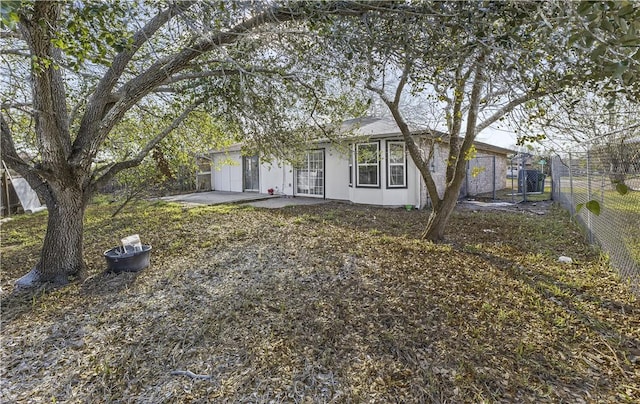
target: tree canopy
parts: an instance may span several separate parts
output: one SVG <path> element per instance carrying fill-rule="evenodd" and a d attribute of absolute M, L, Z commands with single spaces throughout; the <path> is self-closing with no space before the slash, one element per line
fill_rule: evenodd
<path fill-rule="evenodd" d="M 575 55 L 559 27 L 570 18 L 558 4 L 522 1 L 489 3 L 459 2 L 429 2 L 413 3 L 393 11 L 369 12 L 363 20 L 341 19 L 333 24 L 330 36 L 333 49 L 352 58 L 354 63 L 363 66 L 361 73 L 366 87 L 382 99 L 401 130 L 409 151 L 425 182 L 433 208 L 424 236 L 435 241 L 443 240 L 447 220 L 455 205 L 466 171 L 466 164 L 473 151 L 473 143 L 480 132 L 502 120 L 516 109 L 527 115 L 545 114 L 536 101 L 575 83 Z M 429 169 L 436 141 L 447 145 L 447 165 L 444 187 L 440 186 Z M 431 133 L 431 146 L 420 146 L 409 129 L 409 123 L 418 121 Z M 406 95 L 421 99 L 417 107 L 406 102 Z"/>
<path fill-rule="evenodd" d="M 332 14 L 358 15 L 377 4 L 368 2 L 320 3 L 263 3 L 178 1 L 174 2 L 54 2 L 20 1 L 2 3 L 2 81 L 3 94 L 1 119 L 2 159 L 29 182 L 49 208 L 49 223 L 40 261 L 23 283 L 29 285 L 39 279 L 50 280 L 82 272 L 82 219 L 85 207 L 94 191 L 121 171 L 138 165 L 196 111 L 206 112 L 228 133 L 242 133 L 244 139 L 276 152 L 285 150 L 297 128 L 306 124 L 327 123 L 334 116 L 348 114 L 358 103 L 348 102 L 325 83 L 326 77 L 313 70 L 317 50 L 308 32 L 301 31 L 296 21 Z M 141 113 L 151 116 L 152 112 L 161 118 L 151 134 L 139 128 L 133 133 L 125 131 L 127 123 Z M 324 74 L 331 76 L 331 65 L 325 63 Z M 129 152 L 117 151 L 124 141 Z"/>
<path fill-rule="evenodd" d="M 625 92 L 630 97 L 638 96 L 638 3 L 538 1 L 480 2 L 392 2 L 346 1 L 336 2 L 114 1 L 41 2 L 24 0 L 1 3 L 2 111 L 0 115 L 3 161 L 24 176 L 49 207 L 49 223 L 40 260 L 24 284 L 82 273 L 82 219 L 87 202 L 96 189 L 122 171 L 139 165 L 154 152 L 175 144 L 195 145 L 191 139 L 199 138 L 201 148 L 219 139 L 218 134 L 245 142 L 269 155 L 286 156 L 317 136 L 327 136 L 329 124 L 363 112 L 365 89 L 381 99 L 396 121 L 427 186 L 434 208 L 424 235 L 440 241 L 464 176 L 464 166 L 477 134 L 517 110 L 533 118 L 547 115 L 539 99 L 576 85 L 592 91 Z M 445 133 L 449 157 L 444 189 L 438 189 L 427 167 L 431 155 L 411 138 L 403 96 L 421 97 L 419 116 L 432 130 Z"/>

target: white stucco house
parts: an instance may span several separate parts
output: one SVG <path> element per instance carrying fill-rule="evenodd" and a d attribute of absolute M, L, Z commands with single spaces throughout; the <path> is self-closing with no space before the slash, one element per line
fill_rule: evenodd
<path fill-rule="evenodd" d="M 410 205 L 421 208 L 429 205 L 426 187 L 407 150 L 400 131 L 393 120 L 381 118 L 358 118 L 344 123 L 353 133 L 353 142 L 348 141 L 340 147 L 330 141 L 318 141 L 307 151 L 301 164 L 295 167 L 286 162 L 245 155 L 240 144 L 221 150 L 211 151 L 208 155 L 211 167 L 210 171 L 203 170 L 199 173 L 201 188 L 222 191 L 267 193 L 271 189 L 277 194 L 320 198 L 383 206 L 403 206 Z M 476 157 L 468 162 L 467 178 L 460 196 L 472 195 L 504 189 L 507 170 L 507 155 L 514 151 L 476 141 Z M 431 170 L 440 189 L 444 188 L 447 153 L 447 145 L 436 142 Z M 426 136 L 424 132 L 415 131 L 415 136 Z"/>

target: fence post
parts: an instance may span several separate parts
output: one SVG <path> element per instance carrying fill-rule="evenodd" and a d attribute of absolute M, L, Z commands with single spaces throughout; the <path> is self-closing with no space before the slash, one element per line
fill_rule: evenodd
<path fill-rule="evenodd" d="M 496 156 L 494 155 L 492 156 L 493 162 L 492 161 L 493 169 L 493 176 L 492 174 L 493 182 L 493 195 L 492 195 L 494 202 L 496 199 Z"/>
<path fill-rule="evenodd" d="M 572 155 L 570 151 L 569 153 L 569 170 L 570 190 L 570 209 L 572 216 L 575 215 L 574 196 L 573 187 L 573 183 L 572 162 Z"/>
<path fill-rule="evenodd" d="M 517 189 L 514 189 L 514 185 L 513 166 L 513 161 L 515 157 L 515 155 L 511 157 L 510 162 L 510 170 L 509 168 L 511 179 L 511 201 L 513 205 L 515 202 L 515 194 L 517 193 Z M 516 179 L 517 181 L 517 177 L 516 175 Z"/>
<path fill-rule="evenodd" d="M 592 199 L 591 178 L 590 154 L 587 150 L 586 155 L 586 163 L 587 185 L 587 202 Z M 591 211 L 587 209 L 587 225 L 589 236 L 589 243 L 593 245 L 593 236 L 592 215 Z"/>
<path fill-rule="evenodd" d="M 527 203 L 527 187 L 528 177 L 526 167 L 526 156 L 523 152 L 522 159 L 522 163 L 523 177 L 522 191 L 523 189 L 523 202 Z"/>
<path fill-rule="evenodd" d="M 555 177 L 554 173 L 556 165 L 557 165 L 556 160 L 554 156 L 551 156 L 550 161 L 550 167 L 551 195 L 551 200 L 556 200 L 555 194 L 556 190 Z"/>

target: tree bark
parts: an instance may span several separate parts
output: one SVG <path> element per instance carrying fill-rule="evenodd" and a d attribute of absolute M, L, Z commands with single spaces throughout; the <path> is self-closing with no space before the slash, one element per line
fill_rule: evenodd
<path fill-rule="evenodd" d="M 49 214 L 47 228 L 39 261 L 29 273 L 18 280 L 15 285 L 19 288 L 33 287 L 46 282 L 52 282 L 58 284 L 68 283 L 70 277 L 83 277 L 86 268 L 83 258 L 83 220 L 87 200 L 82 190 L 74 187 L 58 188 L 53 188 L 47 206 Z"/>
<path fill-rule="evenodd" d="M 456 206 L 461 186 L 467 172 L 458 170 L 452 182 L 448 183 L 445 189 L 442 199 L 433 200 L 433 207 L 422 236 L 425 239 L 434 242 L 442 242 L 445 238 L 445 231 L 450 217 Z"/>
<path fill-rule="evenodd" d="M 422 237 L 427 240 L 434 242 L 440 242 L 444 241 L 445 233 L 449 218 L 456 206 L 457 198 L 445 197 L 445 199 L 441 200 L 438 204 L 434 205 L 429 217 L 424 231 Z M 450 189 L 446 191 L 450 193 Z"/>

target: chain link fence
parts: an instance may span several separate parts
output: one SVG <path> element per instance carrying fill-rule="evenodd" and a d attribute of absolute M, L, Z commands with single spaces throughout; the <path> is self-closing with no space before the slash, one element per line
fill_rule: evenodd
<path fill-rule="evenodd" d="M 492 195 L 492 199 L 495 199 L 496 191 L 504 188 L 504 177 L 499 173 L 505 169 L 500 166 L 506 164 L 494 155 L 490 156 L 478 156 L 468 161 L 466 169 L 466 176 L 460 191 L 460 197 L 471 197 L 483 194 L 488 194 Z"/>
<path fill-rule="evenodd" d="M 542 201 L 551 199 L 548 161 L 529 154 L 519 155 L 507 158 L 491 155 L 477 156 L 467 162 L 466 175 L 460 191 L 460 198 L 476 198 L 513 203 Z"/>
<path fill-rule="evenodd" d="M 623 153 L 613 153 L 607 148 L 595 148 L 588 152 L 576 152 L 552 157 L 552 189 L 553 199 L 570 211 L 586 231 L 589 241 L 600 246 L 604 252 L 609 255 L 610 261 L 624 279 L 628 280 L 637 292 L 640 287 L 640 160 L 637 152 L 640 148 L 640 144 L 626 146 Z M 588 201 L 591 210 L 586 208 Z"/>

